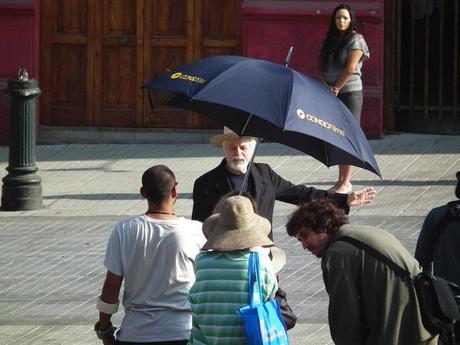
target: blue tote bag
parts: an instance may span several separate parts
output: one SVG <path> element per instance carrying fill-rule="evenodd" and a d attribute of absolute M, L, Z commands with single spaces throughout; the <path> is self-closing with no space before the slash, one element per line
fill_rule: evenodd
<path fill-rule="evenodd" d="M 256 252 L 251 252 L 248 265 L 249 295 L 249 305 L 239 309 L 238 313 L 242 316 L 248 345 L 289 345 L 289 341 L 287 333 L 281 313 L 279 303 L 276 299 L 263 303 L 261 288 L 259 264 L 259 254 Z"/>

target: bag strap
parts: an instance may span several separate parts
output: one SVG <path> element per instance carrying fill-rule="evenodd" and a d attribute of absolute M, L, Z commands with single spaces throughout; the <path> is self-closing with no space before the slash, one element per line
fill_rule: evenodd
<path fill-rule="evenodd" d="M 348 236 L 344 236 L 337 239 L 336 241 L 341 241 L 349 243 L 358 248 L 364 250 L 368 254 L 386 265 L 392 270 L 393 270 L 396 275 L 405 280 L 411 283 L 413 282 L 410 273 L 406 270 L 402 268 L 380 252 L 374 248 L 354 238 Z"/>
<path fill-rule="evenodd" d="M 251 252 L 249 257 L 248 268 L 248 275 L 249 297 L 249 304 L 253 307 L 258 306 L 256 305 L 262 304 L 262 297 L 260 280 L 259 259 L 259 252 Z"/>

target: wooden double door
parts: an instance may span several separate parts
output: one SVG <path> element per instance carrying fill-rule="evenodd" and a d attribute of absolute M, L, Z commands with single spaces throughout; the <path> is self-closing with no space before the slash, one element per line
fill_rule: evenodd
<path fill-rule="evenodd" d="M 157 101 L 152 111 L 148 98 L 148 93 L 140 87 L 157 73 L 206 56 L 226 54 L 240 54 L 241 0 L 41 0 L 41 71 L 40 86 L 42 90 L 40 114 L 41 124 L 55 126 L 122 127 L 211 128 L 217 125 L 200 115 L 161 106 Z"/>

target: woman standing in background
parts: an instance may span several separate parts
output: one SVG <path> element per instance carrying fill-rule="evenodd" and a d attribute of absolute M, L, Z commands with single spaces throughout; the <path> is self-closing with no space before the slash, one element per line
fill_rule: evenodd
<path fill-rule="evenodd" d="M 346 4 L 340 4 L 335 8 L 331 17 L 328 31 L 320 52 L 320 64 L 322 81 L 347 107 L 356 119 L 360 121 L 363 97 L 361 74 L 361 68 L 364 60 L 369 58 L 369 50 L 363 36 L 354 30 L 355 24 L 355 16 L 350 6 Z M 340 165 L 338 181 L 332 189 L 338 193 L 350 193 L 352 190 L 351 180 L 352 172 L 352 166 L 348 165 Z"/>

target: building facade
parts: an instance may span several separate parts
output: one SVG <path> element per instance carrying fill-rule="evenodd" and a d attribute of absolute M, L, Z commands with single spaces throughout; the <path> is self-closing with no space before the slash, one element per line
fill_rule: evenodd
<path fill-rule="evenodd" d="M 33 78 L 38 79 L 42 94 L 39 99 L 39 126 L 203 129 L 221 127 L 201 115 L 162 106 L 159 100 L 139 87 L 161 71 L 207 56 L 228 54 L 254 57 L 282 63 L 290 46 L 295 48 L 289 67 L 318 78 L 318 54 L 333 9 L 340 1 L 283 0 L 43 0 L 0 0 L 0 88 L 4 90 L 8 79 L 13 78 L 19 68 L 26 67 Z M 371 50 L 371 58 L 364 63 L 363 74 L 365 98 L 361 124 L 368 138 L 378 138 L 386 131 L 400 130 L 442 133 L 460 133 L 458 109 L 459 92 L 458 77 L 459 49 L 458 0 L 419 0 L 368 1 L 348 0 L 357 17 L 357 31 L 363 34 Z M 0 144 L 8 143 L 8 99 L 3 93 L 0 97 Z M 448 36 L 450 41 L 442 45 Z"/>

